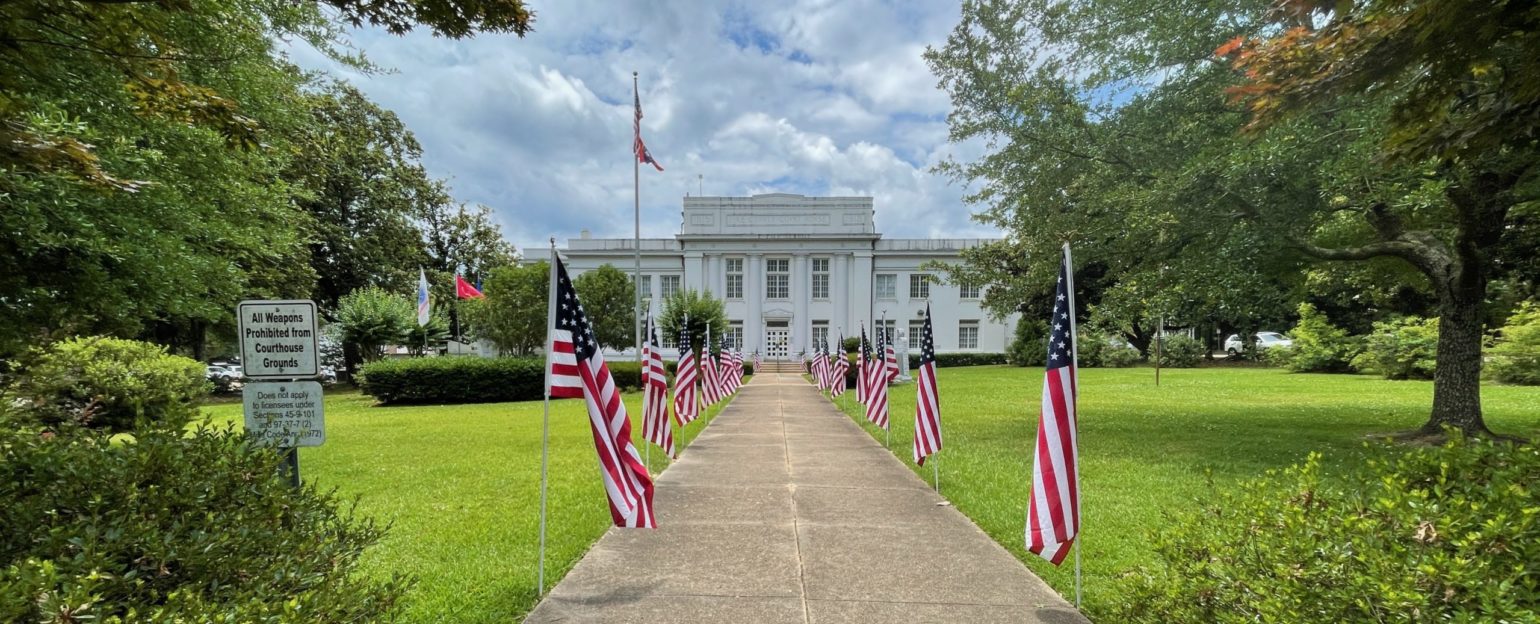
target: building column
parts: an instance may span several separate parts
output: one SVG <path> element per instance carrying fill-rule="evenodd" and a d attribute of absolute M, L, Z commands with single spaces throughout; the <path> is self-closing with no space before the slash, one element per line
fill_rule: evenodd
<path fill-rule="evenodd" d="M 790 293 L 793 303 L 793 320 L 791 324 L 792 340 L 792 352 L 807 351 L 811 341 L 809 311 L 809 265 L 807 253 L 797 253 L 791 259 Z"/>
<path fill-rule="evenodd" d="M 698 251 L 686 251 L 684 255 L 684 277 L 682 281 L 683 288 L 699 291 L 704 290 L 704 265 L 702 253 Z"/>
<path fill-rule="evenodd" d="M 849 276 L 852 280 L 851 297 L 853 320 L 858 325 L 863 325 L 871 332 L 873 318 L 872 299 L 874 284 L 873 253 L 869 251 L 858 251 L 853 254 L 853 266 Z"/>
<path fill-rule="evenodd" d="M 763 316 L 764 286 L 763 281 L 764 275 L 763 258 L 762 254 L 752 253 L 746 256 L 744 271 L 744 294 L 748 312 L 744 322 L 745 348 L 750 351 L 758 351 L 764 355 L 764 321 Z"/>
<path fill-rule="evenodd" d="M 849 256 L 845 254 L 836 254 L 831 260 L 831 295 L 833 295 L 834 309 L 831 320 L 831 331 L 835 332 L 835 339 L 842 331 L 847 337 L 856 330 L 851 321 L 849 287 Z"/>
<path fill-rule="evenodd" d="M 721 267 L 721 258 L 719 254 L 713 253 L 704 255 L 704 274 L 702 290 L 709 291 L 710 295 L 715 298 L 720 298 L 724 295 L 718 286 L 718 277 Z"/>

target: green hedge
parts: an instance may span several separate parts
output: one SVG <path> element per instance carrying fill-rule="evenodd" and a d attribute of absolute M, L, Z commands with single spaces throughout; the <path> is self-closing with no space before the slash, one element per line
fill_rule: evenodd
<path fill-rule="evenodd" d="M 1501 330 L 1495 344 L 1487 353 L 1489 360 L 1487 371 L 1491 378 L 1504 383 L 1527 385 L 1540 385 L 1540 304 L 1532 301 L 1521 305 Z"/>
<path fill-rule="evenodd" d="M 1362 372 L 1379 374 L 1387 379 L 1432 379 L 1436 371 L 1436 355 L 1438 335 L 1438 318 L 1405 317 L 1391 321 L 1374 323 L 1372 333 L 1365 338 L 1364 350 L 1352 360 L 1352 365 Z"/>
<path fill-rule="evenodd" d="M 210 385 L 204 378 L 205 366 L 194 360 L 170 354 L 162 346 L 140 341 L 95 336 L 71 338 L 33 351 L 14 390 L 15 396 L 22 399 L 33 409 L 26 410 L 25 417 L 47 425 L 74 424 L 120 432 L 155 423 L 179 414 L 184 420 L 167 424 L 176 428 L 185 423 L 191 407 L 209 391 Z"/>
<path fill-rule="evenodd" d="M 540 400 L 544 385 L 544 358 L 529 358 L 436 357 L 383 360 L 364 365 L 358 385 L 364 394 L 374 397 L 384 404 L 445 404 L 502 402 Z M 637 362 L 607 362 L 609 370 L 622 391 L 640 390 L 640 367 Z M 745 362 L 745 374 L 752 374 L 752 362 Z M 674 363 L 669 361 L 666 365 L 672 376 Z"/>

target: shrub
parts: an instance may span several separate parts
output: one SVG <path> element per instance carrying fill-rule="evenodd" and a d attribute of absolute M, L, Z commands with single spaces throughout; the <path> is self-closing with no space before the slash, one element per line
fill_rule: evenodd
<path fill-rule="evenodd" d="M 1293 343 L 1292 347 L 1275 347 L 1265 351 L 1265 360 L 1294 372 L 1343 373 L 1353 371 L 1352 361 L 1362 350 L 1362 340 L 1349 335 L 1346 331 L 1331 324 L 1324 314 L 1308 303 L 1301 303 L 1298 309 L 1300 319 L 1298 324 L 1288 333 Z"/>
<path fill-rule="evenodd" d="M 204 426 L 190 433 L 180 428 L 159 427 L 136 432 L 130 440 L 115 440 L 109 433 L 68 426 L 42 436 L 19 425 L 0 427 L 0 617 L 0 622 L 320 622 L 371 621 L 388 618 L 407 586 L 404 580 L 369 581 L 356 572 L 359 556 L 384 534 L 372 521 L 355 517 L 351 506 L 311 486 L 297 491 L 276 475 L 279 455 L 248 445 L 241 433 Z"/>
<path fill-rule="evenodd" d="M 384 346 L 404 342 L 412 328 L 416 326 L 416 309 L 414 303 L 404 295 L 371 286 L 358 289 L 342 297 L 339 301 L 337 325 L 343 341 L 357 346 L 366 361 L 380 358 Z"/>
<path fill-rule="evenodd" d="M 1528 385 L 1540 385 L 1540 304 L 1532 301 L 1523 304 L 1509 319 L 1501 330 L 1495 344 L 1488 352 L 1489 360 L 1487 370 L 1491 378 L 1504 383 Z"/>
<path fill-rule="evenodd" d="M 1340 477 L 1329 478 L 1315 454 L 1301 466 L 1274 472 L 1168 520 L 1152 542 L 1161 564 L 1129 574 L 1113 621 L 1138 623 L 1195 622 L 1534 622 L 1540 619 L 1540 582 L 1533 570 L 1540 553 L 1540 458 L 1538 447 L 1456 440 L 1442 447 L 1404 450 L 1386 448 L 1373 452 L 1365 465 Z"/>
<path fill-rule="evenodd" d="M 1137 365 L 1141 358 L 1140 354 L 1137 349 L 1125 346 L 1115 347 L 1110 347 L 1102 356 L 1101 361 L 1102 366 L 1114 368 L 1122 368 L 1131 367 Z"/>
<path fill-rule="evenodd" d="M 485 358 L 469 356 L 441 357 L 382 360 L 364 365 L 359 382 L 360 390 L 384 404 L 417 404 L 426 403 L 449 404 L 522 401 L 541 400 L 544 387 L 544 358 Z M 635 362 L 607 362 L 608 367 L 617 386 L 623 391 L 640 389 L 640 365 Z"/>
<path fill-rule="evenodd" d="M 18 383 L 15 394 L 27 403 L 26 417 L 46 425 L 71 423 L 114 431 L 127 431 L 148 422 L 179 418 L 172 426 L 181 426 L 193 413 L 190 406 L 209 391 L 210 385 L 205 379 L 205 367 L 193 359 L 168 354 L 164 347 L 144 342 L 104 337 L 78 337 L 35 350 Z"/>
<path fill-rule="evenodd" d="M 1208 350 L 1202 342 L 1184 335 L 1178 334 L 1164 337 L 1161 342 L 1159 359 L 1162 366 L 1176 368 L 1190 368 L 1198 366 Z"/>
<path fill-rule="evenodd" d="M 1364 351 L 1352 360 L 1352 365 L 1361 371 L 1379 374 L 1388 379 L 1431 379 L 1436 369 L 1436 349 L 1438 334 L 1438 318 L 1405 317 L 1394 321 L 1373 323 L 1374 330 L 1365 340 Z"/>
<path fill-rule="evenodd" d="M 1022 319 L 1016 325 L 1013 339 L 1007 348 L 1006 355 L 1008 363 L 1017 366 L 1044 366 L 1047 358 L 1047 328 L 1045 322 Z"/>
<path fill-rule="evenodd" d="M 942 368 L 1008 364 L 1008 354 L 1000 353 L 983 353 L 961 352 L 959 353 L 938 353 L 936 357 L 937 367 Z M 911 372 L 919 366 L 919 354 L 911 353 L 908 357 Z"/>

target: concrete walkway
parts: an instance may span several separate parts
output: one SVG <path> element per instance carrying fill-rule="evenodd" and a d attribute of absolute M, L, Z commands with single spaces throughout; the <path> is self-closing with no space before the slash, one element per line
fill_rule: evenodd
<path fill-rule="evenodd" d="M 1085 623 L 1085 619 L 1005 550 L 930 490 L 929 486 L 795 374 L 758 375 L 658 479 L 655 500 L 658 530 L 611 529 L 533 611 L 527 622 L 1015 622 L 1061 624 Z"/>

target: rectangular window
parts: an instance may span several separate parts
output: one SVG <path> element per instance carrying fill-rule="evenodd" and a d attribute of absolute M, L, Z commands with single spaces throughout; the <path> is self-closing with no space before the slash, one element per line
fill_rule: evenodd
<path fill-rule="evenodd" d="M 652 275 L 642 275 L 639 283 L 640 285 L 641 296 L 644 300 L 648 300 L 652 299 Z"/>
<path fill-rule="evenodd" d="M 977 320 L 964 320 L 959 322 L 959 337 L 958 344 L 960 349 L 977 349 L 979 337 L 979 325 Z"/>
<path fill-rule="evenodd" d="M 790 260 L 786 258 L 767 259 L 765 272 L 766 295 L 767 299 L 788 299 L 790 294 L 789 283 L 790 272 L 789 267 Z"/>
<path fill-rule="evenodd" d="M 980 287 L 974 284 L 963 283 L 959 285 L 960 299 L 980 299 Z"/>
<path fill-rule="evenodd" d="M 923 331 L 924 320 L 911 320 L 909 323 L 909 330 L 907 339 L 908 347 L 911 351 L 919 352 L 921 346 L 921 335 Z"/>
<path fill-rule="evenodd" d="M 895 333 L 896 321 L 891 319 L 885 321 L 880 319 L 876 321 L 876 329 L 874 332 L 874 340 L 877 336 L 877 332 L 880 332 L 880 337 L 884 340 L 885 344 L 893 344 Z"/>
<path fill-rule="evenodd" d="M 877 274 L 875 277 L 875 296 L 879 299 L 885 299 L 889 300 L 896 299 L 896 274 Z"/>
<path fill-rule="evenodd" d="M 824 341 L 830 339 L 828 322 L 816 320 L 812 322 L 812 347 L 815 349 L 820 349 L 824 346 Z M 836 348 L 833 344 L 829 345 L 831 352 Z"/>
<path fill-rule="evenodd" d="M 729 325 L 727 333 L 729 344 L 733 349 L 741 349 L 743 346 L 744 333 L 742 321 L 729 321 Z"/>
<path fill-rule="evenodd" d="M 914 299 L 925 299 L 930 297 L 930 278 L 928 274 L 918 273 L 909 275 L 909 298 Z"/>
<path fill-rule="evenodd" d="M 661 297 L 665 299 L 669 298 L 675 293 L 680 290 L 681 276 L 675 275 L 660 275 L 660 281 Z"/>
<path fill-rule="evenodd" d="M 677 344 L 676 336 L 671 332 L 665 331 L 661 326 L 658 328 L 660 348 L 669 349 L 677 349 Z M 665 359 L 671 359 L 674 354 L 665 353 Z"/>
<path fill-rule="evenodd" d="M 829 294 L 830 275 L 829 268 L 830 262 L 828 258 L 813 258 L 812 263 L 811 290 L 813 299 L 829 299 Z"/>
<path fill-rule="evenodd" d="M 744 261 L 740 258 L 728 258 L 726 261 L 726 277 L 725 296 L 729 299 L 742 299 L 744 296 L 744 277 L 743 273 Z"/>

